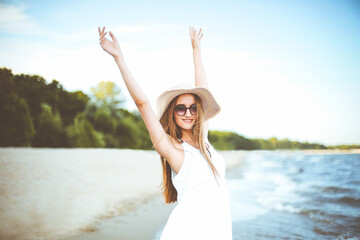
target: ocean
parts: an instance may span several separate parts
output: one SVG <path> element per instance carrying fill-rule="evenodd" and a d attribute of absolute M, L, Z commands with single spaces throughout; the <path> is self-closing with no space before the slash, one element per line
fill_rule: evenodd
<path fill-rule="evenodd" d="M 250 239 L 254 240 L 281 239 L 348 239 L 354 240 L 360 238 L 360 154 L 305 154 L 300 152 L 282 151 L 254 151 L 245 158 L 244 163 L 226 173 L 232 212 L 233 240 Z"/>
<path fill-rule="evenodd" d="M 341 240 L 345 239 L 352 240 L 360 240 L 360 154 L 306 154 L 300 151 L 251 151 L 246 156 L 242 163 L 226 172 L 231 208 L 233 235 L 233 240 L 261 240 L 286 239 L 323 240 L 332 239 Z M 159 239 L 163 226 L 157 232 L 155 239 Z"/>

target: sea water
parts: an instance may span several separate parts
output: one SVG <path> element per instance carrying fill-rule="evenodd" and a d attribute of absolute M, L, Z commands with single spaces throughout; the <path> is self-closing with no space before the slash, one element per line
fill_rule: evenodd
<path fill-rule="evenodd" d="M 304 239 L 308 240 L 331 239 L 341 240 L 346 239 L 356 240 L 360 239 L 360 154 L 305 154 L 299 151 L 254 151 L 246 155 L 242 164 L 226 172 L 226 176 L 229 192 L 232 218 L 233 240 L 246 239 L 256 240 L 291 239 Z M 164 226 L 162 226 L 153 239 L 159 239 Z"/>
<path fill-rule="evenodd" d="M 247 156 L 241 165 L 227 172 L 227 176 L 232 213 L 233 239 L 263 239 L 360 239 L 360 154 L 305 154 L 300 152 L 284 151 L 256 151 Z"/>

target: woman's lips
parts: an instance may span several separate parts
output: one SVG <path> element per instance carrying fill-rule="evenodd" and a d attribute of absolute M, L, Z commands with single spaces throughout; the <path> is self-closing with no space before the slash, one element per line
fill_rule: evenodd
<path fill-rule="evenodd" d="M 182 119 L 183 121 L 187 123 L 190 123 L 194 120 L 192 119 Z"/>

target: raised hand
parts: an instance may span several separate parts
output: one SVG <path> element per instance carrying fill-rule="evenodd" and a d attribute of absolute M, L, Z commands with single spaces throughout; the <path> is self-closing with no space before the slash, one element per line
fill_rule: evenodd
<path fill-rule="evenodd" d="M 200 32 L 202 31 L 201 27 L 198 33 L 194 28 L 195 27 L 189 27 L 190 38 L 192 45 L 193 49 L 196 50 L 201 50 L 201 46 L 199 45 L 201 45 L 200 43 L 203 35 L 204 34 Z"/>
<path fill-rule="evenodd" d="M 101 31 L 99 26 L 98 29 L 100 37 L 100 44 L 104 51 L 105 51 L 114 57 L 122 57 L 122 53 L 118 42 L 116 38 L 110 30 L 109 33 L 113 41 L 108 40 L 105 36 L 106 36 L 107 32 L 103 32 L 105 31 L 105 26 Z"/>

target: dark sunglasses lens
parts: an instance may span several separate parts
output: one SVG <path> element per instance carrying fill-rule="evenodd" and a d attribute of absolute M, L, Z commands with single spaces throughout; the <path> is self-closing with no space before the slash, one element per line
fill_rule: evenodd
<path fill-rule="evenodd" d="M 183 105 L 180 105 L 176 106 L 175 110 L 176 114 L 180 115 L 180 116 L 185 114 L 186 110 L 185 106 Z"/>
<path fill-rule="evenodd" d="M 191 105 L 190 107 L 190 111 L 192 115 L 198 114 L 197 113 L 197 109 L 196 105 Z"/>

